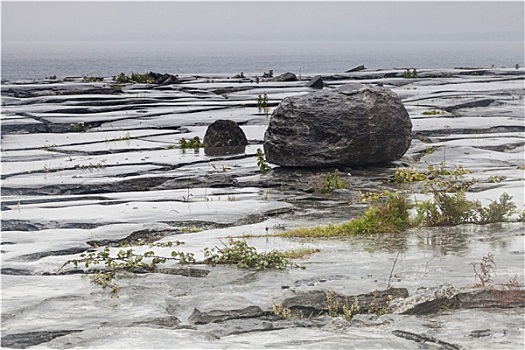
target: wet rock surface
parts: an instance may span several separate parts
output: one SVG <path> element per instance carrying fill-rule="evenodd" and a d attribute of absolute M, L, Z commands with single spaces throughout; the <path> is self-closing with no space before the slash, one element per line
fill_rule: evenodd
<path fill-rule="evenodd" d="M 270 118 L 257 108 L 257 95 L 267 93 L 271 110 L 287 97 L 305 95 L 313 90 L 306 85 L 313 77 L 303 76 L 299 81 L 241 80 L 219 75 L 212 77 L 177 77 L 177 83 L 123 85 L 121 91 L 111 87 L 111 78 L 89 84 L 77 78 L 48 82 L 6 82 L 2 87 L 2 323 L 1 348 L 277 348 L 341 348 L 350 344 L 357 348 L 523 349 L 523 317 L 524 245 L 523 222 L 411 229 L 403 233 L 341 239 L 286 239 L 274 235 L 292 228 L 348 221 L 365 211 L 367 204 L 359 202 L 360 193 L 389 189 L 406 190 L 388 182 L 398 164 L 421 169 L 444 162 L 447 167 L 467 167 L 478 182 L 467 193 L 468 198 L 487 204 L 508 192 L 520 209 L 524 202 L 524 69 L 442 70 L 418 70 L 419 79 L 403 79 L 404 70 L 360 70 L 338 75 L 321 75 L 326 90 L 334 90 L 348 83 L 381 84 L 398 94 L 413 124 L 411 146 L 400 161 L 376 167 L 337 167 L 341 176 L 349 186 L 325 195 L 316 191 L 319 177 L 336 169 L 277 168 L 261 176 L 255 151 L 263 145 Z M 141 254 L 151 249 L 167 257 L 174 250 L 193 253 L 202 262 L 204 248 L 222 247 L 230 237 L 241 237 L 261 251 L 315 248 L 321 251 L 293 261 L 304 268 L 258 271 L 226 265 L 182 265 L 170 262 L 142 273 L 120 273 L 118 299 L 110 291 L 92 283 L 83 266 L 60 269 L 68 259 L 79 259 L 81 252 L 97 252 L 107 245 L 115 254 L 121 249 L 134 249 Z M 208 125 L 222 118 L 238 123 L 249 141 L 242 154 L 206 155 L 203 149 L 184 150 L 179 147 L 180 138 L 204 137 Z M 350 319 L 329 316 L 328 294 L 336 302 L 329 307 L 342 314 L 345 300 L 376 305 L 385 315 L 362 313 Z M 496 272 L 490 284 L 481 289 L 472 267 L 490 252 L 496 261 Z M 274 308 L 280 305 L 304 316 L 277 317 Z M 174 248 L 159 244 L 175 241 L 185 242 Z M 425 198 L 414 185 L 415 199 Z M 305 304 L 316 312 L 306 317 Z M 516 276 L 517 285 L 508 282 Z"/>

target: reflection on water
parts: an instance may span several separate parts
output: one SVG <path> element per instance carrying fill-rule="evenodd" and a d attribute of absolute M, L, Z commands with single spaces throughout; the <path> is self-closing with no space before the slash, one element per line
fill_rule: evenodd
<path fill-rule="evenodd" d="M 417 228 L 400 234 L 392 234 L 369 238 L 362 239 L 356 238 L 355 241 L 364 246 L 365 250 L 372 252 L 380 251 L 387 252 L 394 252 L 398 251 L 405 252 L 414 247 L 420 250 L 431 249 L 435 255 L 440 256 L 452 255 L 465 256 L 471 248 L 471 245 L 476 242 L 486 242 L 488 247 L 493 250 L 502 249 L 508 249 L 517 236 L 522 234 L 523 224 L 496 223 L 489 225 L 476 225 L 472 224 L 449 227 Z"/>
<path fill-rule="evenodd" d="M 204 152 L 207 156 L 221 156 L 235 154 L 244 154 L 246 147 L 244 146 L 225 146 L 223 147 L 205 147 Z"/>

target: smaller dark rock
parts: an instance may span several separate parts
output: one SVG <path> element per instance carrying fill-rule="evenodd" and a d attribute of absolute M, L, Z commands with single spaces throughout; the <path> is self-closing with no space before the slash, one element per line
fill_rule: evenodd
<path fill-rule="evenodd" d="M 469 336 L 475 338 L 479 338 L 489 336 L 491 335 L 491 330 L 489 329 L 486 329 L 482 330 L 475 330 L 470 333 Z"/>
<path fill-rule="evenodd" d="M 246 136 L 241 128 L 234 121 L 228 120 L 218 120 L 209 125 L 206 131 L 204 138 L 205 152 L 208 155 L 217 155 L 228 154 L 243 153 L 248 142 Z"/>
<path fill-rule="evenodd" d="M 156 328 L 177 328 L 181 323 L 181 322 L 177 317 L 173 316 L 168 316 L 166 317 L 160 317 L 149 320 L 142 321 L 138 321 L 131 324 L 132 328 L 134 326 L 140 326 Z"/>
<path fill-rule="evenodd" d="M 306 87 L 309 87 L 315 89 L 322 89 L 324 88 L 324 84 L 323 80 L 321 76 L 314 76 L 306 85 Z"/>
<path fill-rule="evenodd" d="M 296 81 L 298 80 L 297 76 L 293 73 L 288 72 L 283 74 L 282 74 L 275 78 L 274 77 L 274 81 L 278 81 L 282 82 L 289 81 Z"/>
<path fill-rule="evenodd" d="M 229 310 L 214 310 L 207 312 L 202 312 L 196 308 L 188 319 L 189 322 L 195 324 L 204 324 L 220 322 L 232 319 L 249 318 L 253 318 L 263 316 L 264 313 L 260 307 L 256 306 L 249 306 L 243 309 Z"/>

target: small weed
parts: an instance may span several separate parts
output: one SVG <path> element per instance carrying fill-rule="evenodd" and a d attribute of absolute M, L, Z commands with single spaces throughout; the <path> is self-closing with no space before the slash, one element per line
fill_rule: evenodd
<path fill-rule="evenodd" d="M 504 284 L 501 290 L 497 290 L 491 285 L 491 292 L 494 297 L 499 300 L 506 306 L 510 304 L 517 303 L 521 304 L 525 303 L 525 295 L 524 291 L 520 288 L 520 284 L 517 277 L 512 277 L 514 278 L 510 278 L 508 282 Z"/>
<path fill-rule="evenodd" d="M 119 137 L 115 137 L 115 138 L 109 140 L 110 142 L 113 141 L 123 141 L 130 140 L 131 138 L 131 136 L 129 132 L 128 132 L 123 136 Z"/>
<path fill-rule="evenodd" d="M 359 194 L 359 198 L 358 202 L 374 202 L 378 201 L 380 197 L 380 193 L 376 192 L 368 192 L 364 193 L 364 194 L 360 192 Z"/>
<path fill-rule="evenodd" d="M 182 227 L 178 230 L 182 233 L 194 233 L 201 232 L 202 230 L 202 229 L 197 227 L 193 225 L 193 226 Z"/>
<path fill-rule="evenodd" d="M 198 136 L 196 136 L 190 139 L 181 138 L 179 141 L 180 147 L 183 149 L 195 149 L 202 148 L 204 147 L 204 143 L 202 142 Z"/>
<path fill-rule="evenodd" d="M 426 171 L 418 171 L 412 168 L 398 168 L 394 174 L 393 178 L 390 182 L 398 183 L 411 182 L 424 181 L 428 179 L 433 179 L 439 176 L 449 176 L 458 177 L 463 175 L 472 173 L 472 170 L 466 169 L 461 165 L 455 168 L 451 169 L 447 169 L 442 161 L 438 167 L 431 165 L 429 165 Z"/>
<path fill-rule="evenodd" d="M 499 183 L 505 180 L 506 178 L 505 176 L 495 175 L 496 176 L 491 176 L 486 180 L 490 183 Z"/>
<path fill-rule="evenodd" d="M 316 192 L 323 193 L 331 193 L 333 190 L 346 188 L 348 186 L 348 182 L 340 177 L 340 174 L 338 170 L 335 170 L 333 174 L 329 173 L 322 177 L 322 184 L 320 188 L 315 188 L 315 183 L 314 186 Z"/>
<path fill-rule="evenodd" d="M 120 84 L 110 84 L 110 87 L 114 90 L 118 92 L 122 92 L 123 86 Z"/>
<path fill-rule="evenodd" d="M 452 116 L 455 117 L 460 117 L 460 115 L 459 111 L 455 110 L 454 109 L 451 113 Z"/>
<path fill-rule="evenodd" d="M 169 145 L 168 146 L 167 144 L 166 149 L 170 150 L 175 148 L 175 145 L 171 144 Z"/>
<path fill-rule="evenodd" d="M 473 267 L 475 275 L 476 280 L 479 280 L 478 286 L 484 287 L 492 281 L 492 275 L 495 271 L 496 265 L 493 254 L 489 253 L 487 255 L 482 257 L 481 263 L 470 263 Z M 479 264 L 479 272 L 477 267 Z"/>
<path fill-rule="evenodd" d="M 283 319 L 288 319 L 292 317 L 291 311 L 289 308 L 285 308 L 282 303 L 277 303 L 273 301 L 273 298 L 271 298 L 272 304 L 273 314 Z"/>
<path fill-rule="evenodd" d="M 141 74 L 137 73 L 131 73 L 130 75 L 126 75 L 126 74 L 122 72 L 118 75 L 116 75 L 112 77 L 113 81 L 114 81 L 120 84 L 133 83 L 145 83 L 149 84 L 153 83 L 153 79 L 150 77 L 148 73 Z"/>
<path fill-rule="evenodd" d="M 268 99 L 266 92 L 263 96 L 259 95 L 258 94 L 257 106 L 259 113 L 260 113 L 262 109 L 267 117 L 269 112 Z"/>
<path fill-rule="evenodd" d="M 349 321 L 356 315 L 360 313 L 360 307 L 359 302 L 357 296 L 353 298 L 355 299 L 351 305 L 348 305 L 348 299 L 347 299 L 345 304 L 343 307 L 343 317 L 348 321 Z"/>
<path fill-rule="evenodd" d="M 70 124 L 69 127 L 69 132 L 83 132 L 87 131 L 90 127 L 89 124 L 85 124 L 84 122 L 80 122 L 76 124 Z"/>
<path fill-rule="evenodd" d="M 439 147 L 433 146 L 429 147 L 428 146 L 425 150 L 425 155 L 429 155 L 435 152 Z"/>
<path fill-rule="evenodd" d="M 236 197 L 233 195 L 229 195 L 227 198 L 227 200 L 231 202 L 236 201 Z"/>
<path fill-rule="evenodd" d="M 446 112 L 442 110 L 438 110 L 434 109 L 432 110 L 430 110 L 422 112 L 422 115 L 442 115 L 446 114 Z"/>
<path fill-rule="evenodd" d="M 413 69 L 411 72 L 410 69 L 408 69 L 402 74 L 403 78 L 410 79 L 418 78 L 418 75 L 416 69 Z"/>
<path fill-rule="evenodd" d="M 95 164 L 94 164 L 90 162 L 89 165 L 83 165 L 79 164 L 75 165 L 75 169 L 78 170 L 89 170 L 90 172 L 94 170 L 100 170 L 105 168 L 105 164 L 104 164 L 107 160 L 108 159 L 103 159 L 103 160 Z"/>
<path fill-rule="evenodd" d="M 265 156 L 262 150 L 260 148 L 256 150 L 257 162 L 257 166 L 259 167 L 261 175 L 262 174 L 266 174 L 271 168 L 268 164 L 265 158 Z"/>
<path fill-rule="evenodd" d="M 45 151 L 46 151 L 50 148 L 59 147 L 55 144 L 46 144 L 41 148 Z"/>
<path fill-rule="evenodd" d="M 311 248 L 300 248 L 302 249 L 298 249 L 286 251 L 284 253 L 285 258 L 290 259 L 296 259 L 305 258 L 303 257 L 316 253 L 321 251 L 319 249 Z"/>
<path fill-rule="evenodd" d="M 332 317 L 336 317 L 338 315 L 337 310 L 338 312 L 338 303 L 334 296 L 334 294 L 332 291 L 328 291 L 326 294 L 326 304 L 327 302 L 328 315 Z"/>

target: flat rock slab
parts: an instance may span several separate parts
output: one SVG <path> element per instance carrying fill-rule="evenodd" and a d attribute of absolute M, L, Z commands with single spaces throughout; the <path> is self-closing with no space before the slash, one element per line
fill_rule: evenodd
<path fill-rule="evenodd" d="M 81 348 L 337 348 L 349 344 L 363 349 L 484 348 L 524 349 L 522 292 L 508 283 L 515 276 L 522 288 L 524 276 L 523 222 L 414 229 L 393 235 L 311 240 L 287 239 L 276 235 L 292 228 L 344 222 L 363 213 L 368 204 L 359 202 L 360 193 L 396 190 L 396 185 L 388 182 L 398 165 L 422 169 L 442 163 L 451 169 L 461 165 L 473 171 L 465 177 L 479 181 L 465 195 L 486 205 L 508 192 L 520 209 L 523 204 L 524 104 L 524 69 L 444 70 L 418 70 L 419 79 L 404 79 L 401 69 L 363 71 L 321 76 L 324 91 L 335 90 L 347 83 L 382 84 L 400 97 L 413 125 L 411 144 L 404 157 L 393 164 L 375 168 L 338 167 L 349 187 L 327 195 L 315 192 L 315 180 L 336 169 L 284 169 L 270 163 L 272 170 L 261 176 L 255 150 L 262 148 L 272 112 L 285 97 L 304 96 L 314 90 L 307 86 L 313 75 L 291 82 L 237 80 L 220 75 L 207 77 L 179 77 L 179 83 L 159 88 L 145 84 L 125 85 L 121 92 L 109 91 L 110 77 L 99 83 L 81 83 L 82 78 L 50 83 L 8 82 L 2 85 L 3 108 L 2 119 L 2 347 Z M 231 237 L 245 240 L 259 252 L 282 251 L 309 248 L 321 251 L 292 261 L 303 268 L 256 271 L 233 266 L 183 265 L 171 261 L 148 273 L 118 273 L 119 297 L 91 282 L 92 273 L 70 265 L 60 270 L 66 261 L 79 258 L 82 251 L 99 252 L 106 243 L 115 254 L 123 248 L 142 254 L 152 249 L 168 257 L 173 250 L 195 254 L 196 260 L 204 260 L 204 248 L 223 247 Z M 394 313 L 356 315 L 350 320 L 328 316 L 323 306 L 318 317 L 282 319 L 274 314 L 274 304 L 295 301 L 305 303 L 296 297 L 315 294 L 321 306 L 327 303 L 327 294 L 338 298 L 338 313 L 344 297 L 369 296 L 372 291 L 384 291 L 389 285 L 410 295 L 388 303 Z M 228 119 L 238 124 L 249 140 L 244 153 L 233 155 L 206 155 L 203 149 L 182 151 L 179 147 L 180 138 L 204 137 L 207 126 L 217 119 Z M 489 252 L 494 255 L 497 270 L 489 287 L 479 290 L 473 268 Z M 267 114 L 257 109 L 257 95 L 267 93 L 270 109 Z M 415 191 L 411 199 L 427 199 L 418 184 L 406 184 L 404 189 Z M 185 242 L 175 247 L 139 245 L 139 239 L 150 243 Z M 435 292 L 451 284 L 455 291 L 437 298 Z M 69 130 L 84 121 L 87 130 Z M 424 114 L 430 110 L 443 111 L 439 114 Z"/>

